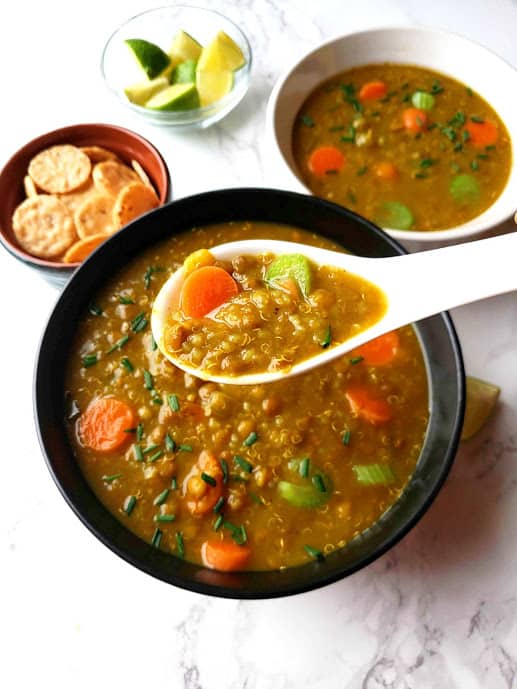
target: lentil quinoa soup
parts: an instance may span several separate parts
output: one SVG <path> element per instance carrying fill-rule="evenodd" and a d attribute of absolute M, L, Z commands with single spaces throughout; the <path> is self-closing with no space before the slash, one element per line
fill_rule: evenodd
<path fill-rule="evenodd" d="M 361 66 L 340 73 L 318 86 L 302 104 L 294 125 L 292 141 L 293 155 L 304 182 L 314 194 L 348 207 L 384 227 L 403 230 L 430 231 L 458 226 L 482 214 L 501 194 L 509 177 L 512 155 L 511 139 L 505 125 L 490 104 L 466 85 L 440 73 L 417 66 L 387 63 Z"/>
<path fill-rule="evenodd" d="M 197 229 L 174 237 L 149 250 L 117 274 L 94 297 L 78 326 L 67 367 L 65 393 L 67 402 L 69 435 L 79 466 L 100 501 L 129 529 L 154 547 L 217 570 L 274 570 L 318 559 L 343 546 L 367 529 L 397 500 L 416 467 L 428 422 L 427 373 L 414 329 L 409 325 L 318 369 L 288 380 L 262 385 L 246 386 L 206 383 L 174 367 L 159 351 L 148 327 L 152 303 L 163 282 L 194 251 L 237 239 L 271 237 L 339 250 L 339 246 L 310 233 L 290 227 L 259 223 L 234 222 Z"/>
<path fill-rule="evenodd" d="M 158 343 L 161 349 L 175 360 L 199 371 L 235 376 L 244 374 L 289 370 L 292 366 L 339 344 L 372 326 L 385 314 L 387 301 L 380 289 L 363 278 L 333 266 L 314 264 L 303 254 L 283 254 L 237 255 L 229 262 L 219 263 L 207 249 L 201 249 L 188 256 L 169 303 L 169 315 Z"/>

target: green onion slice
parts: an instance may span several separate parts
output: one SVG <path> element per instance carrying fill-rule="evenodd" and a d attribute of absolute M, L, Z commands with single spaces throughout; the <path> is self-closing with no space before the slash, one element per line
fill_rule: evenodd
<path fill-rule="evenodd" d="M 430 110 L 434 107 L 435 101 L 434 96 L 424 91 L 415 91 L 411 98 L 412 105 L 416 108 L 426 111 Z"/>

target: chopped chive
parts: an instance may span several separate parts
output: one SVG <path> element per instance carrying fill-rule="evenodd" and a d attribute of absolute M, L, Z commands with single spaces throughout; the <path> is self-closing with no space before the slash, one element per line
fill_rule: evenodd
<path fill-rule="evenodd" d="M 400 88 L 404 90 L 408 88 L 409 88 L 409 82 L 404 82 L 401 86 Z"/>
<path fill-rule="evenodd" d="M 239 465 L 246 473 L 251 473 L 253 469 L 253 465 L 240 455 L 234 455 L 233 459 L 235 463 Z"/>
<path fill-rule="evenodd" d="M 158 450 L 158 451 L 150 456 L 149 455 L 148 462 L 152 463 L 153 462 L 154 462 L 163 456 L 163 450 Z"/>
<path fill-rule="evenodd" d="M 218 484 L 217 483 L 216 479 L 210 475 L 204 472 L 201 473 L 201 478 L 204 482 L 213 487 L 214 487 Z"/>
<path fill-rule="evenodd" d="M 231 537 L 238 545 L 242 545 L 247 542 L 247 533 L 244 525 L 236 526 L 230 522 L 226 521 L 223 521 L 223 526 L 231 531 Z"/>
<path fill-rule="evenodd" d="M 144 457 L 142 449 L 140 445 L 136 444 L 133 447 L 133 449 L 135 460 L 140 462 L 144 460 Z"/>
<path fill-rule="evenodd" d="M 145 389 L 149 390 L 153 390 L 154 388 L 154 379 L 152 375 L 148 370 L 144 370 L 143 372 L 144 380 L 144 385 Z"/>
<path fill-rule="evenodd" d="M 90 367 L 94 365 L 98 362 L 98 359 L 96 354 L 89 354 L 91 355 L 87 355 L 82 358 L 82 365 L 87 368 Z"/>
<path fill-rule="evenodd" d="M 171 435 L 168 432 L 165 437 L 165 446 L 168 452 L 174 452 L 176 448 L 176 444 L 174 440 Z"/>
<path fill-rule="evenodd" d="M 111 483 L 122 476 L 121 472 L 116 474 L 110 475 L 104 475 L 102 476 L 102 480 L 107 483 Z"/>
<path fill-rule="evenodd" d="M 349 201 L 353 204 L 356 204 L 357 202 L 357 198 L 355 194 L 351 191 L 349 190 L 347 193 L 347 197 Z"/>
<path fill-rule="evenodd" d="M 123 429 L 123 432 L 126 433 L 135 433 L 136 431 L 136 427 L 130 427 L 132 428 Z"/>
<path fill-rule="evenodd" d="M 248 435 L 243 444 L 248 447 L 253 445 L 258 439 L 258 435 L 257 433 L 253 431 Z"/>
<path fill-rule="evenodd" d="M 479 170 L 479 162 L 476 160 L 472 160 L 470 164 L 471 169 L 475 171 Z"/>
<path fill-rule="evenodd" d="M 447 127 L 442 127 L 440 131 L 445 136 L 451 141 L 455 141 L 457 135 L 455 130 L 450 126 L 445 126 Z"/>
<path fill-rule="evenodd" d="M 431 93 L 434 95 L 438 94 L 444 91 L 444 88 L 443 88 L 438 80 L 437 80 L 433 82 L 431 89 Z"/>
<path fill-rule="evenodd" d="M 126 514 L 128 516 L 131 514 L 137 502 L 137 498 L 133 495 L 131 495 L 125 498 L 123 505 L 123 510 Z"/>
<path fill-rule="evenodd" d="M 88 310 L 90 314 L 95 316 L 99 316 L 103 314 L 103 310 L 94 302 L 90 302 L 88 306 Z"/>
<path fill-rule="evenodd" d="M 318 561 L 322 561 L 325 559 L 323 553 L 319 550 L 309 545 L 304 545 L 304 548 L 307 553 L 313 558 Z"/>
<path fill-rule="evenodd" d="M 454 126 L 460 126 L 464 124 L 466 119 L 465 114 L 461 111 L 459 111 L 455 113 L 455 115 L 448 122 L 449 125 Z"/>
<path fill-rule="evenodd" d="M 473 95 L 473 91 L 470 87 L 466 87 L 466 91 L 467 95 L 471 96 Z"/>
<path fill-rule="evenodd" d="M 178 397 L 176 394 L 169 394 L 167 398 L 170 409 L 174 412 L 178 412 L 180 409 L 180 405 Z"/>
<path fill-rule="evenodd" d="M 299 473 L 302 478 L 307 478 L 309 474 L 310 460 L 308 457 L 305 457 L 300 460 L 299 469 Z"/>
<path fill-rule="evenodd" d="M 140 423 L 138 423 L 136 431 L 136 437 L 138 441 L 141 441 L 143 437 L 143 425 L 140 421 Z"/>
<path fill-rule="evenodd" d="M 151 545 L 156 548 L 159 548 L 161 542 L 162 534 L 163 532 L 158 528 L 156 528 L 153 534 L 151 541 Z"/>
<path fill-rule="evenodd" d="M 320 346 L 325 349 L 326 348 L 331 344 L 332 338 L 331 326 L 329 324 L 326 329 L 323 336 L 322 340 L 320 342 Z"/>
<path fill-rule="evenodd" d="M 176 517 L 174 514 L 158 514 L 154 516 L 154 521 L 157 522 L 167 522 L 169 523 L 175 521 Z"/>
<path fill-rule="evenodd" d="M 150 288 L 151 281 L 153 274 L 158 272 L 162 272 L 165 270 L 163 267 L 155 266 L 149 266 L 146 270 L 144 274 L 144 284 L 146 289 Z"/>
<path fill-rule="evenodd" d="M 363 112 L 363 107 L 355 95 L 355 86 L 351 83 L 347 84 L 341 84 L 340 87 L 343 92 L 343 100 L 351 105 L 356 112 Z"/>
<path fill-rule="evenodd" d="M 135 303 L 133 299 L 124 295 L 120 295 L 119 298 L 119 303 L 122 304 L 126 305 L 133 304 Z"/>
<path fill-rule="evenodd" d="M 329 127 L 328 130 L 330 132 L 342 131 L 345 128 L 344 125 L 337 125 L 335 126 Z"/>
<path fill-rule="evenodd" d="M 164 490 L 155 497 L 153 501 L 153 505 L 158 506 L 160 506 L 165 503 L 169 493 L 169 488 L 165 488 Z"/>
<path fill-rule="evenodd" d="M 406 103 L 410 101 L 412 97 L 413 96 L 409 93 L 406 93 L 402 99 L 402 102 Z"/>
<path fill-rule="evenodd" d="M 462 137 L 464 142 L 468 141 L 470 138 L 470 133 L 469 131 L 465 129 L 462 133 Z"/>
<path fill-rule="evenodd" d="M 355 128 L 351 125 L 350 125 L 347 130 L 347 134 L 340 137 L 340 141 L 342 142 L 349 143 L 355 143 L 356 139 L 356 133 Z"/>
<path fill-rule="evenodd" d="M 258 495 L 255 493 L 251 492 L 250 491 L 249 496 L 253 501 L 255 503 L 260 505 L 264 505 L 264 502 L 262 498 Z"/>
<path fill-rule="evenodd" d="M 480 117 L 476 116 L 470 116 L 470 120 L 475 123 L 484 123 L 484 119 Z"/>
<path fill-rule="evenodd" d="M 156 396 L 152 398 L 151 403 L 157 405 L 162 405 L 163 403 L 162 397 Z"/>
<path fill-rule="evenodd" d="M 219 514 L 214 522 L 213 526 L 213 530 L 216 531 L 218 531 L 221 526 L 223 522 L 224 518 L 222 514 Z"/>
<path fill-rule="evenodd" d="M 486 147 L 485 145 L 485 150 L 488 151 L 495 150 L 496 148 L 496 146 L 494 145 L 487 145 Z"/>
<path fill-rule="evenodd" d="M 183 535 L 181 531 L 176 532 L 176 548 L 178 557 L 183 558 L 185 553 L 184 542 Z"/>
<path fill-rule="evenodd" d="M 363 166 L 357 169 L 356 174 L 358 176 L 362 176 L 368 171 L 368 167 L 367 166 Z"/>
<path fill-rule="evenodd" d="M 123 357 L 120 362 L 123 367 L 129 372 L 133 372 L 134 371 L 134 367 L 130 360 L 126 357 Z"/>
<path fill-rule="evenodd" d="M 315 474 L 312 478 L 312 482 L 319 492 L 325 493 L 327 490 L 323 479 L 321 475 L 322 474 Z"/>
<path fill-rule="evenodd" d="M 316 125 L 313 119 L 310 115 L 306 114 L 305 114 L 300 117 L 302 123 L 307 127 L 312 128 Z"/>
<path fill-rule="evenodd" d="M 229 472 L 228 467 L 226 460 L 221 458 L 219 461 L 223 474 L 223 484 L 227 484 Z"/>
<path fill-rule="evenodd" d="M 225 502 L 224 497 L 220 496 L 217 501 L 213 508 L 213 510 L 216 514 L 220 513 L 223 507 Z"/>
<path fill-rule="evenodd" d="M 180 444 L 178 448 L 180 451 L 191 452 L 192 452 L 193 449 L 191 445 L 185 444 Z"/>
<path fill-rule="evenodd" d="M 350 359 L 350 364 L 355 365 L 363 361 L 365 357 L 361 356 L 356 356 Z"/>
<path fill-rule="evenodd" d="M 127 335 L 126 335 L 121 338 L 108 349 L 107 352 L 109 354 L 118 349 L 120 350 L 129 340 L 131 338 Z"/>
<path fill-rule="evenodd" d="M 143 454 L 145 455 L 150 453 L 152 452 L 159 447 L 157 444 L 151 444 L 143 450 Z"/>
<path fill-rule="evenodd" d="M 424 179 L 428 178 L 428 175 L 426 173 L 418 172 L 414 174 L 414 177 L 417 179 Z"/>
<path fill-rule="evenodd" d="M 424 158 L 419 162 L 419 166 L 423 168 L 428 168 L 437 163 L 439 161 L 436 159 L 428 158 Z"/>
<path fill-rule="evenodd" d="M 152 351 L 156 351 L 158 346 L 154 338 L 155 337 L 151 335 L 151 349 Z"/>
<path fill-rule="evenodd" d="M 144 312 L 140 312 L 131 322 L 131 328 L 133 332 L 137 333 L 142 331 L 147 327 L 148 321 L 146 317 Z"/>
<path fill-rule="evenodd" d="M 177 478 L 174 476 L 171 480 L 171 490 L 176 490 L 177 488 Z"/>
<path fill-rule="evenodd" d="M 453 150 L 454 152 L 458 152 L 462 151 L 463 147 L 463 144 L 459 142 L 454 145 Z"/>
<path fill-rule="evenodd" d="M 345 430 L 342 436 L 342 443 L 344 446 L 348 446 L 350 442 L 351 436 L 351 432 L 348 428 L 347 430 Z"/>

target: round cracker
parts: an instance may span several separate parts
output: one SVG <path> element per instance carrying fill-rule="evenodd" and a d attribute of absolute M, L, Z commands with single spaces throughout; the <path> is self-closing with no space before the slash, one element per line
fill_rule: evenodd
<path fill-rule="evenodd" d="M 153 189 L 141 182 L 132 182 L 124 188 L 119 194 L 115 202 L 113 210 L 113 216 L 115 223 L 119 228 L 125 225 L 132 220 L 151 210 L 159 205 L 159 201 Z"/>
<path fill-rule="evenodd" d="M 50 194 L 59 193 L 65 193 L 76 189 L 85 183 L 91 173 L 91 163 L 89 157 L 78 148 L 68 144 L 52 146 L 40 152 L 29 163 L 28 172 L 37 186 Z"/>
<path fill-rule="evenodd" d="M 112 234 L 117 228 L 113 222 L 113 215 L 114 199 L 113 197 L 96 194 L 87 199 L 77 210 L 74 215 L 74 219 L 77 233 L 81 239 L 98 234 Z"/>
<path fill-rule="evenodd" d="M 63 262 L 68 263 L 74 263 L 83 261 L 86 257 L 104 241 L 107 239 L 107 235 L 103 234 L 96 234 L 77 241 L 68 249 L 63 258 Z"/>
<path fill-rule="evenodd" d="M 118 155 L 107 149 L 100 146 L 84 146 L 79 148 L 83 152 L 89 157 L 92 164 L 94 164 L 108 160 L 119 161 Z"/>
<path fill-rule="evenodd" d="M 96 164 L 93 169 L 92 175 L 95 186 L 101 194 L 109 196 L 117 197 L 121 190 L 130 183 L 139 180 L 138 175 L 130 168 L 122 163 L 109 160 Z"/>
<path fill-rule="evenodd" d="M 13 231 L 19 244 L 28 252 L 40 258 L 55 258 L 67 250 L 77 238 L 74 225 L 73 219 L 67 208 L 58 198 L 47 195 L 38 195 L 22 202 L 16 209 L 13 215 L 12 223 Z"/>
<path fill-rule="evenodd" d="M 67 207 L 73 217 L 76 211 L 80 208 L 87 199 L 99 195 L 90 177 L 83 186 L 72 192 L 65 194 L 59 194 L 58 197 Z"/>

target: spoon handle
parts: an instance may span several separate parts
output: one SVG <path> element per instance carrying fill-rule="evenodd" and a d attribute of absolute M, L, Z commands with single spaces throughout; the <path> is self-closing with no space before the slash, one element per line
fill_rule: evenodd
<path fill-rule="evenodd" d="M 388 259 L 382 262 L 389 276 L 390 291 L 388 295 L 393 309 L 393 313 L 397 312 L 397 320 L 410 322 L 468 303 L 517 289 L 517 270 L 516 266 L 517 246 L 517 232 L 448 247 Z"/>

